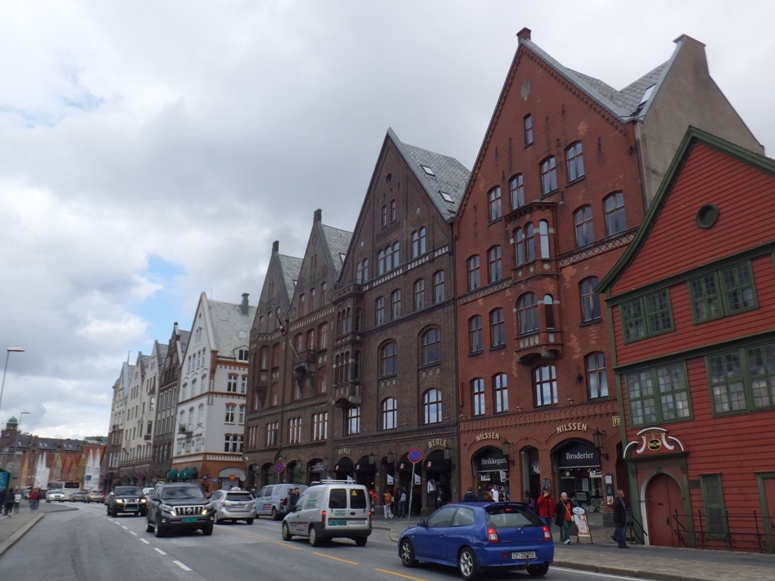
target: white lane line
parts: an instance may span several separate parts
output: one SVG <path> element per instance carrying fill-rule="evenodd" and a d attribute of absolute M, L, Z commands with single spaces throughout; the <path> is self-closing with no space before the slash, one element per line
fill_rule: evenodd
<path fill-rule="evenodd" d="M 157 547 L 153 549 L 159 553 L 159 554 L 163 555 L 167 555 L 167 553 Z"/>
<path fill-rule="evenodd" d="M 123 525 L 121 525 L 123 529 L 128 530 L 128 527 Z"/>
<path fill-rule="evenodd" d="M 191 569 L 181 562 L 176 560 L 173 561 L 173 562 L 185 571 L 191 571 Z"/>
<path fill-rule="evenodd" d="M 141 539 L 143 538 L 139 539 L 142 540 L 140 541 L 146 544 L 150 544 L 149 541 L 148 541 L 145 539 Z"/>
<path fill-rule="evenodd" d="M 137 536 L 137 533 L 133 531 L 129 531 L 130 533 L 131 534 L 135 536 Z"/>

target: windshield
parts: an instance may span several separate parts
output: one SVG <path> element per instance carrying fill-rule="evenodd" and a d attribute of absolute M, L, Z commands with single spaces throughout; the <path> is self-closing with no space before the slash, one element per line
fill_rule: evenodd
<path fill-rule="evenodd" d="M 205 498 L 201 490 L 196 487 L 192 486 L 190 487 L 165 487 L 162 492 L 162 499 L 166 500 L 185 499 L 190 499 L 201 500 Z"/>
<path fill-rule="evenodd" d="M 252 496 L 247 492 L 228 492 L 226 495 L 226 500 L 233 501 L 248 501 L 252 500 Z"/>
<path fill-rule="evenodd" d="M 116 496 L 139 496 L 142 494 L 140 488 L 138 487 L 120 486 L 115 489 L 114 494 Z"/>

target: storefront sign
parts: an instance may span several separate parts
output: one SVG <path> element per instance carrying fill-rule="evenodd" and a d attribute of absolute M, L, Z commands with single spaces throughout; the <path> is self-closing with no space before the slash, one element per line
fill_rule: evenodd
<path fill-rule="evenodd" d="M 446 448 L 447 446 L 447 439 L 437 438 L 429 441 L 428 441 L 427 445 L 427 449 L 430 449 L 435 447 Z"/>
<path fill-rule="evenodd" d="M 475 441 L 478 442 L 485 440 L 500 440 L 499 432 L 485 432 L 476 436 Z"/>
<path fill-rule="evenodd" d="M 600 466 L 600 458 L 599 451 L 588 445 L 582 443 L 578 443 L 565 449 L 559 454 L 558 463 L 559 468 L 587 467 L 596 467 Z"/>
<path fill-rule="evenodd" d="M 588 431 L 586 423 L 571 422 L 566 424 L 558 425 L 556 429 L 557 433 L 562 433 L 572 431 Z"/>
<path fill-rule="evenodd" d="M 345 455 L 349 456 L 350 454 L 350 448 L 340 448 L 337 452 L 336 456 L 341 456 Z"/>
<path fill-rule="evenodd" d="M 314 464 L 310 466 L 310 471 L 313 472 L 321 472 L 325 470 L 325 465 L 322 461 Z"/>
<path fill-rule="evenodd" d="M 491 472 L 503 470 L 508 470 L 508 462 L 506 457 L 501 454 L 493 454 L 493 455 L 482 457 L 477 460 L 478 472 Z"/>

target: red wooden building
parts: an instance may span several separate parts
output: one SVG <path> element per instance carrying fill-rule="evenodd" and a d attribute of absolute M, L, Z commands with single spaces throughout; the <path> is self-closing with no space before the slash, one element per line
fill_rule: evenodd
<path fill-rule="evenodd" d="M 689 129 L 637 235 L 613 270 L 601 281 L 598 291 L 605 292 L 614 336 L 617 389 L 623 419 L 621 431 L 629 477 L 633 513 L 644 529 L 647 544 L 773 552 L 773 528 L 775 517 L 775 319 L 775 162 L 693 128 Z"/>

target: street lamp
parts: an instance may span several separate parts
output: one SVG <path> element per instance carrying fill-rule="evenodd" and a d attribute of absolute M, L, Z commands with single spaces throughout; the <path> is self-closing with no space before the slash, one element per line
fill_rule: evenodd
<path fill-rule="evenodd" d="M 9 358 L 11 352 L 24 352 L 24 349 L 19 347 L 7 347 L 7 353 L 5 363 L 3 376 L 2 380 L 2 384 L 0 386 L 0 410 L 1 408 L 2 398 L 4 390 L 4 387 Z"/>
<path fill-rule="evenodd" d="M 19 415 L 19 419 L 17 421 L 17 435 L 14 442 L 13 462 L 14 464 L 13 468 L 16 469 L 16 458 L 18 447 L 19 440 L 22 434 L 21 428 L 22 420 L 23 415 L 31 413 L 27 411 L 21 411 Z M 21 484 L 21 461 L 19 461 L 18 478 L 17 489 Z M 10 477 L 11 477 L 11 482 L 13 482 L 13 472 Z"/>

